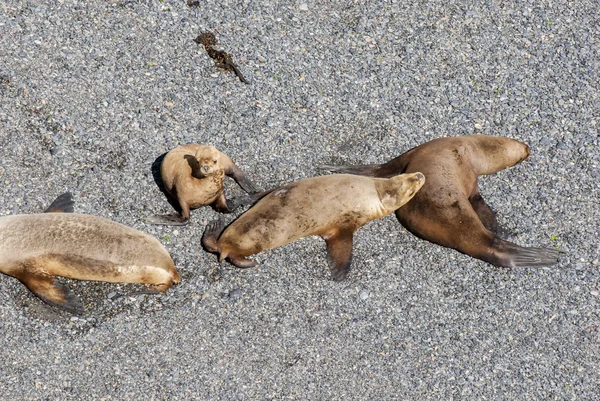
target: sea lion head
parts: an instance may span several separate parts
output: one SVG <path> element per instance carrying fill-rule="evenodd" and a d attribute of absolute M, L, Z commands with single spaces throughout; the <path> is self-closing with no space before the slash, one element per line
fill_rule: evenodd
<path fill-rule="evenodd" d="M 425 183 L 425 176 L 420 172 L 396 175 L 388 179 L 383 179 L 377 187 L 380 200 L 386 209 L 394 211 L 402 206 L 412 199 Z"/>
<path fill-rule="evenodd" d="M 511 138 L 480 135 L 475 135 L 468 137 L 472 142 L 470 149 L 470 161 L 478 175 L 493 173 L 507 167 L 511 167 L 520 162 L 528 158 L 530 154 L 530 149 L 528 145 L 524 143 Z"/>
<path fill-rule="evenodd" d="M 220 152 L 216 148 L 212 146 L 202 146 L 195 152 L 195 157 L 198 162 L 198 172 L 203 176 L 207 176 L 213 174 L 219 167 L 220 156 Z"/>

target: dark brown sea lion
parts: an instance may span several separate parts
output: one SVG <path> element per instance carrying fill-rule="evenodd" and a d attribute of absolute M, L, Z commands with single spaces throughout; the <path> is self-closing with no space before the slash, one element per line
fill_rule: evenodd
<path fill-rule="evenodd" d="M 545 248 L 525 248 L 504 240 L 496 235 L 498 228 L 495 214 L 483 199 L 479 191 L 477 180 L 478 175 L 490 174 L 515 165 L 528 157 L 530 153 L 528 145 L 508 138 L 480 135 L 440 138 L 421 145 L 384 164 L 351 166 L 322 166 L 326 170 L 375 177 L 388 177 L 403 173 L 421 171 L 428 181 L 412 200 L 396 211 L 397 218 L 404 227 L 418 237 L 461 252 L 500 267 L 546 266 L 557 263 L 559 251 Z"/>
<path fill-rule="evenodd" d="M 174 215 L 152 216 L 147 219 L 148 223 L 157 224 L 182 225 L 187 224 L 190 216 L 190 209 L 210 205 L 218 212 L 229 213 L 245 202 L 250 203 L 249 199 L 240 197 L 234 200 L 226 200 L 224 186 L 224 176 L 228 175 L 234 179 L 247 194 L 256 192 L 255 186 L 235 164 L 229 157 L 212 146 L 205 146 L 198 144 L 189 144 L 175 148 L 167 153 L 161 164 L 161 177 L 166 190 L 179 204 L 181 211 L 181 216 Z"/>
<path fill-rule="evenodd" d="M 78 214 L 73 214 L 73 204 L 70 193 L 66 193 L 57 198 L 44 214 L 14 215 L 0 217 L 0 272 L 16 277 L 30 290 L 44 301 L 75 313 L 83 312 L 83 307 L 66 287 L 55 281 L 55 276 L 84 280 L 132 283 L 143 283 L 155 292 L 163 292 L 179 281 L 179 275 L 169 254 L 158 240 L 142 232 L 97 216 Z"/>
<path fill-rule="evenodd" d="M 259 252 L 287 244 L 300 238 L 312 235 L 319 235 L 326 241 L 328 261 L 334 280 L 342 280 L 347 276 L 350 266 L 354 233 L 357 229 L 370 221 L 390 214 L 411 199 L 424 183 L 425 179 L 422 173 L 406 174 L 384 179 L 347 175 L 335 175 L 316 177 L 302 180 L 277 188 L 263 197 L 252 207 L 232 223 L 223 232 L 223 224 L 221 220 L 210 223 L 206 230 L 202 241 L 207 250 L 219 254 L 220 262 L 226 258 L 234 265 L 242 268 L 253 267 L 256 263 L 245 258 Z"/>

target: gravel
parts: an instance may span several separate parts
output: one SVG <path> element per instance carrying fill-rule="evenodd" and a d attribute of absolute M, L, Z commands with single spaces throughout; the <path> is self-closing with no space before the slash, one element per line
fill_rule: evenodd
<path fill-rule="evenodd" d="M 0 398 L 4 400 L 176 400 L 308 400 L 464 400 L 597 400 L 600 389 L 600 303 L 599 206 L 600 26 L 597 2 L 518 2 L 288 1 L 176 1 L 4 1 L 0 5 L 0 215 L 40 212 L 61 192 L 73 191 L 77 211 L 107 217 L 158 237 L 171 253 L 182 275 L 182 283 L 161 296 L 133 295 L 138 286 L 64 280 L 89 309 L 77 317 L 40 303 L 16 278 L 0 276 Z M 209 208 L 195 209 L 188 227 L 146 226 L 146 216 L 173 212 L 153 180 L 151 165 L 160 155 L 177 145 L 192 142 L 212 144 L 230 156 L 262 189 L 318 174 L 318 164 L 383 162 L 433 138 L 475 133 L 508 136 L 528 142 L 533 156 L 516 167 L 481 179 L 482 192 L 515 242 L 527 246 L 558 247 L 564 251 L 558 265 L 549 268 L 501 269 L 418 239 L 406 232 L 392 216 L 375 221 L 356 232 L 352 273 L 344 283 L 330 281 L 322 239 L 311 237 L 255 256 L 260 266 L 245 271 L 219 261 L 199 246 L 204 226 L 217 215 Z M 220 47 L 230 53 L 251 85 L 242 84 L 233 73 L 220 70 L 193 39 L 206 29 L 215 32 Z M 242 192 L 230 179 L 226 188 L 231 197 Z"/>

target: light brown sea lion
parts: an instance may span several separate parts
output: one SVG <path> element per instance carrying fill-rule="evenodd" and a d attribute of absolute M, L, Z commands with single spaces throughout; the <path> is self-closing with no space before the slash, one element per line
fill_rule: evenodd
<path fill-rule="evenodd" d="M 495 213 L 484 201 L 479 191 L 477 180 L 478 175 L 490 174 L 515 165 L 528 157 L 530 153 L 528 145 L 508 138 L 480 135 L 471 135 L 460 137 L 439 138 L 416 147 L 387 163 L 378 165 L 340 166 L 322 166 L 326 170 L 375 177 L 389 177 L 397 174 L 421 171 L 428 181 L 412 200 L 396 211 L 397 218 L 405 228 L 420 238 L 461 252 L 500 267 L 547 266 L 557 263 L 559 251 L 545 248 L 525 248 L 499 238 L 497 234 L 498 228 Z"/>
<path fill-rule="evenodd" d="M 30 290 L 44 301 L 65 309 L 73 313 L 82 313 L 83 307 L 66 287 L 55 281 L 55 276 L 86 280 L 145 284 L 155 292 L 163 292 L 179 281 L 179 275 L 169 254 L 157 239 L 137 230 L 97 216 L 70 213 L 74 210 L 71 194 L 67 193 L 57 198 L 44 214 L 14 215 L 0 217 L 0 272 L 16 277 Z"/>
<path fill-rule="evenodd" d="M 344 279 L 349 272 L 352 252 L 353 234 L 357 229 L 372 220 L 383 217 L 393 212 L 412 198 L 426 181 L 422 173 L 405 174 L 385 179 L 372 178 L 349 175 L 332 175 L 304 179 L 272 190 L 224 230 L 222 220 L 211 222 L 205 232 L 202 241 L 207 250 L 219 254 L 220 262 L 226 258 L 234 265 L 241 268 L 254 267 L 255 263 L 245 257 L 287 244 L 300 238 L 312 235 L 319 235 L 326 241 L 328 262 L 334 280 L 338 281 Z"/>
<path fill-rule="evenodd" d="M 245 202 L 250 203 L 248 199 L 242 197 L 232 200 L 226 200 L 223 183 L 225 175 L 232 177 L 245 192 L 254 194 L 257 190 L 253 184 L 229 157 L 212 146 L 206 146 L 198 144 L 190 144 L 177 147 L 168 152 L 161 164 L 161 177 L 166 190 L 179 204 L 181 211 L 181 216 L 175 215 L 152 216 L 147 219 L 148 223 L 158 224 L 183 225 L 188 223 L 191 209 L 211 204 L 217 212 L 229 213 Z"/>

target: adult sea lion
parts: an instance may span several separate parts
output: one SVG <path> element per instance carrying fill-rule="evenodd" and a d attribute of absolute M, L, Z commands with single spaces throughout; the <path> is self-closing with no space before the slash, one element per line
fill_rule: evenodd
<path fill-rule="evenodd" d="M 55 276 L 84 280 L 133 283 L 144 283 L 155 292 L 163 292 L 179 281 L 179 275 L 169 254 L 157 239 L 137 230 L 97 216 L 78 214 L 73 214 L 73 203 L 70 193 L 65 193 L 56 199 L 44 214 L 12 215 L 0 217 L 0 272 L 16 277 L 30 290 L 45 302 L 55 305 L 74 313 L 80 313 L 84 310 L 79 302 L 70 292 L 68 288 L 55 281 Z"/>
<path fill-rule="evenodd" d="M 332 175 L 304 179 L 272 190 L 247 211 L 234 221 L 223 232 L 223 223 L 220 219 L 209 224 L 206 229 L 202 241 L 205 248 L 211 252 L 218 253 L 220 262 L 226 258 L 234 265 L 241 268 L 254 267 L 256 263 L 245 258 L 264 250 L 281 246 L 303 237 L 313 235 L 319 235 L 326 241 L 328 263 L 335 281 L 343 280 L 348 274 L 351 260 L 354 232 L 360 227 L 372 220 L 383 217 L 393 212 L 412 198 L 426 181 L 423 174 L 417 172 L 412 174 L 404 174 L 385 179 L 346 175 Z"/>
<path fill-rule="evenodd" d="M 257 190 L 254 185 L 234 163 L 229 157 L 212 146 L 206 146 L 198 144 L 188 144 L 180 146 L 169 151 L 162 161 L 160 170 L 162 180 L 166 190 L 178 203 L 181 210 L 181 216 L 175 215 L 151 216 L 146 220 L 150 223 L 157 224 L 184 225 L 188 223 L 191 209 L 211 204 L 217 212 L 229 213 L 245 202 L 250 203 L 250 200 L 241 197 L 233 200 L 226 199 L 223 183 L 225 175 L 232 177 L 245 192 L 254 194 Z"/>
<path fill-rule="evenodd" d="M 416 147 L 384 164 L 349 166 L 322 166 L 326 170 L 375 177 L 389 177 L 397 174 L 421 171 L 428 181 L 412 200 L 396 211 L 397 218 L 405 228 L 420 238 L 461 252 L 500 267 L 547 266 L 557 263 L 559 251 L 545 248 L 525 248 L 497 237 L 498 226 L 494 212 L 484 201 L 479 191 L 477 180 L 478 175 L 490 174 L 512 166 L 527 158 L 530 153 L 528 145 L 512 139 L 482 135 L 468 135 L 470 136 L 439 138 Z"/>

